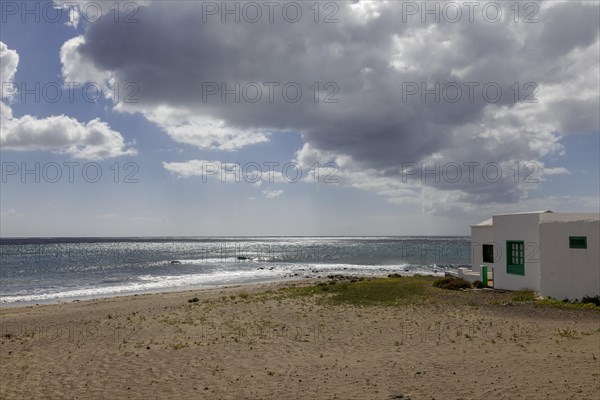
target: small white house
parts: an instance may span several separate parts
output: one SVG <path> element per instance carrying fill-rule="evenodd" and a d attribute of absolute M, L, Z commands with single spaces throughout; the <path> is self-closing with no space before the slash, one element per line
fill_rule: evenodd
<path fill-rule="evenodd" d="M 579 299 L 584 296 L 600 296 L 600 213 L 556 213 L 549 211 L 496 215 L 489 219 L 471 227 L 472 253 L 472 271 L 460 270 L 458 275 L 472 281 L 476 279 L 484 281 L 481 274 L 483 265 L 487 268 L 490 281 L 494 288 L 510 290 L 521 290 L 525 289 L 537 291 L 543 296 L 561 299 Z"/>

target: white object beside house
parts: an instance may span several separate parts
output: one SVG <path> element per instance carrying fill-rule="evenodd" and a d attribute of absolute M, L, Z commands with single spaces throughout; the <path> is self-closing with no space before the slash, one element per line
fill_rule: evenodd
<path fill-rule="evenodd" d="M 457 275 L 470 281 L 479 280 L 484 281 L 481 276 L 482 266 L 487 266 L 489 276 L 493 275 L 493 288 L 510 290 L 535 290 L 545 297 L 579 299 L 585 296 L 600 296 L 600 213 L 556 213 L 549 211 L 496 215 L 489 219 L 471 227 L 472 253 L 472 271 L 460 269 Z"/>

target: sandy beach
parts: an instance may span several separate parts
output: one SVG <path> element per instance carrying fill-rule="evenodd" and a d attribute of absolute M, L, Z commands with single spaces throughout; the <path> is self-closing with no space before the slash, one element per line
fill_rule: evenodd
<path fill-rule="evenodd" d="M 600 309 L 572 309 L 521 301 L 512 294 L 485 290 L 456 292 L 432 288 L 425 297 L 372 305 L 331 302 L 326 283 L 311 289 L 299 288 L 316 282 L 301 282 L 254 285 L 171 293 L 141 295 L 0 310 L 2 335 L 0 349 L 0 398 L 173 399 L 574 399 L 594 399 L 600 391 Z M 365 282 L 345 283 L 357 286 Z"/>

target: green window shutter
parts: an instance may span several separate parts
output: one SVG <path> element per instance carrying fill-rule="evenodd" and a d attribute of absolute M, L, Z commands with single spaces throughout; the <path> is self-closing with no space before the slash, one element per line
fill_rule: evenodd
<path fill-rule="evenodd" d="M 525 276 L 524 261 L 524 241 L 506 241 L 506 249 L 507 273 L 509 274 L 520 275 Z"/>

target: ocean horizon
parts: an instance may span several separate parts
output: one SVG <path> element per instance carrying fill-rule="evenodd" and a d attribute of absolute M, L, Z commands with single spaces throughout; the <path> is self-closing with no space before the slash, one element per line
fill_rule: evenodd
<path fill-rule="evenodd" d="M 377 276 L 389 274 L 413 275 L 418 274 L 440 275 L 470 263 L 470 238 L 462 236 L 211 236 L 207 237 L 60 237 L 0 238 L 0 258 L 2 266 L 0 270 L 0 305 L 5 306 L 78 300 L 146 293 L 293 280 L 340 275 L 367 275 Z"/>

